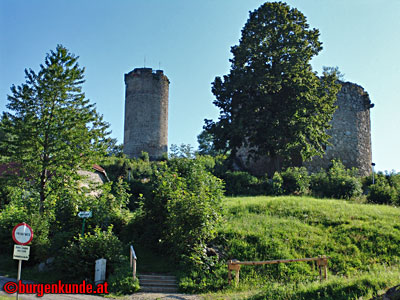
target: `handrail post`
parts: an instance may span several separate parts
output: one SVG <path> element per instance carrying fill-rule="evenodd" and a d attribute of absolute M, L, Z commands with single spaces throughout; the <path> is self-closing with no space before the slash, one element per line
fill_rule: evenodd
<path fill-rule="evenodd" d="M 133 279 L 136 280 L 136 258 L 134 258 L 133 261 Z"/>
<path fill-rule="evenodd" d="M 134 249 L 132 245 L 130 245 L 130 267 L 132 267 L 132 271 L 133 279 L 136 280 L 136 274 L 137 258 Z"/>

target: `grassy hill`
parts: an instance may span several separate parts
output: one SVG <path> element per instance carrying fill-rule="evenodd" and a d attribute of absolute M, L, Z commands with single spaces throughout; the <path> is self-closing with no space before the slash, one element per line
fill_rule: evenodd
<path fill-rule="evenodd" d="M 400 283 L 400 209 L 391 206 L 359 204 L 341 200 L 319 199 L 308 197 L 239 197 L 225 199 L 224 206 L 225 222 L 219 231 L 219 244 L 224 245 L 225 259 L 252 260 L 263 260 L 311 257 L 326 255 L 330 257 L 329 266 L 329 280 L 321 285 L 318 281 L 318 270 L 314 263 L 301 262 L 297 263 L 261 266 L 243 266 L 240 273 L 241 279 L 240 289 L 262 289 L 255 299 L 357 299 L 361 296 L 368 297 L 380 290 Z"/>

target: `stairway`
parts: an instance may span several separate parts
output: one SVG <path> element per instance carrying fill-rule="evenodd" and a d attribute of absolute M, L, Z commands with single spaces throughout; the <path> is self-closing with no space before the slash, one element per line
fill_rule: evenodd
<path fill-rule="evenodd" d="M 138 275 L 140 287 L 140 291 L 145 292 L 158 292 L 173 293 L 178 292 L 178 287 L 177 283 L 176 278 L 175 276 L 167 275 L 161 275 L 154 274 L 150 275 Z"/>

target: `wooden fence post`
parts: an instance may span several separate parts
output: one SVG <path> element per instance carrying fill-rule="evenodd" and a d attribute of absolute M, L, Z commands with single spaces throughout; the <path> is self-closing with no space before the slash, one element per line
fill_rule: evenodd
<path fill-rule="evenodd" d="M 231 266 L 232 260 L 229 260 L 228 263 L 228 285 L 232 284 L 231 283 L 232 276 L 231 273 Z"/>
<path fill-rule="evenodd" d="M 236 271 L 235 278 L 235 286 L 237 286 L 239 282 L 239 274 L 241 265 L 233 263 L 233 260 L 229 260 L 228 263 L 228 283 L 230 286 L 232 278 L 232 274 L 231 272 L 232 270 Z M 236 259 L 235 261 L 237 261 Z"/>
<path fill-rule="evenodd" d="M 327 272 L 327 267 L 328 261 L 326 256 L 320 256 L 318 261 L 317 262 L 318 268 L 319 266 L 319 271 L 320 281 L 327 280 L 328 275 Z M 323 267 L 323 271 L 322 269 Z"/>
<path fill-rule="evenodd" d="M 240 267 L 242 266 L 238 265 L 235 265 L 236 269 L 235 283 L 235 287 L 237 287 L 239 283 L 239 277 Z"/>

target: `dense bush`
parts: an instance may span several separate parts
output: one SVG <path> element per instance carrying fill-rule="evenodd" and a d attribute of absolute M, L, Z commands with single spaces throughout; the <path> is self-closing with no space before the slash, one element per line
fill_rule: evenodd
<path fill-rule="evenodd" d="M 180 291 L 187 293 L 195 293 L 215 291 L 223 289 L 226 285 L 227 271 L 226 262 L 222 261 L 216 263 L 207 269 L 198 270 L 194 269 L 188 271 L 180 276 L 179 287 Z"/>
<path fill-rule="evenodd" d="M 362 195 L 362 187 L 360 179 L 357 176 L 357 170 L 353 169 L 352 170 L 346 169 L 340 161 L 333 160 L 332 165 L 327 172 L 321 170 L 320 172 L 311 175 L 311 180 L 310 185 L 312 193 L 316 196 L 320 197 L 324 197 L 342 199 L 348 199 Z"/>
<path fill-rule="evenodd" d="M 129 261 L 125 260 L 119 265 L 115 268 L 114 273 L 110 275 L 107 279 L 108 284 L 110 292 L 114 293 L 117 295 L 130 295 L 136 292 L 140 289 L 139 284 L 139 279 L 134 280 L 132 274 L 132 270 L 129 265 Z"/>
<path fill-rule="evenodd" d="M 367 197 L 368 202 L 372 203 L 383 204 L 397 204 L 398 200 L 398 191 L 393 187 L 383 181 L 378 181 L 378 182 L 374 184 L 369 187 L 369 193 Z"/>
<path fill-rule="evenodd" d="M 0 253 L 9 253 L 13 250 L 14 241 L 12 240 L 11 233 L 15 225 L 24 222 L 30 225 L 34 232 L 34 238 L 29 246 L 33 246 L 30 254 L 31 258 L 28 264 L 34 264 L 46 258 L 47 252 L 50 246 L 49 234 L 50 222 L 53 218 L 48 213 L 44 215 L 39 215 L 39 201 L 37 195 L 33 193 L 29 193 L 19 188 L 13 188 L 10 194 L 10 201 L 0 213 L 0 242 L 2 246 L 0 248 Z"/>
<path fill-rule="evenodd" d="M 307 169 L 304 167 L 291 167 L 282 172 L 281 173 L 283 182 L 282 186 L 283 192 L 285 194 L 306 195 L 309 191 L 310 179 Z"/>
<path fill-rule="evenodd" d="M 83 280 L 94 280 L 94 268 L 96 259 L 105 258 L 107 261 L 107 268 L 106 266 L 107 275 L 114 273 L 115 269 L 121 262 L 122 244 L 112 232 L 112 226 L 110 226 L 107 231 L 102 231 L 99 227 L 95 228 L 93 233 L 86 233 L 83 237 L 79 236 L 66 247 L 61 252 L 57 260 L 56 260 L 58 269 L 63 270 L 64 279 L 75 282 Z"/>
<path fill-rule="evenodd" d="M 159 166 L 150 182 L 153 190 L 153 196 L 143 200 L 144 217 L 141 221 L 145 226 L 146 232 L 142 236 L 158 248 L 163 245 L 163 249 L 170 249 L 170 254 L 178 261 L 182 255 L 191 262 L 203 262 L 205 244 L 216 235 L 216 227 L 220 218 L 221 210 L 220 205 L 223 194 L 223 186 L 221 180 L 206 171 L 204 165 L 194 159 L 179 158 L 170 160 L 166 163 L 159 163 Z"/>
<path fill-rule="evenodd" d="M 257 195 L 261 194 L 261 186 L 258 178 L 252 175 L 247 172 L 239 171 L 229 171 L 224 174 L 223 178 L 225 182 L 226 195 Z"/>
<path fill-rule="evenodd" d="M 364 188 L 367 192 L 367 198 L 368 202 L 373 203 L 379 204 L 400 205 L 400 175 L 393 172 L 384 174 L 381 172 L 377 172 L 379 173 L 374 174 L 375 179 L 373 185 L 372 180 L 372 174 L 364 179 Z"/>

